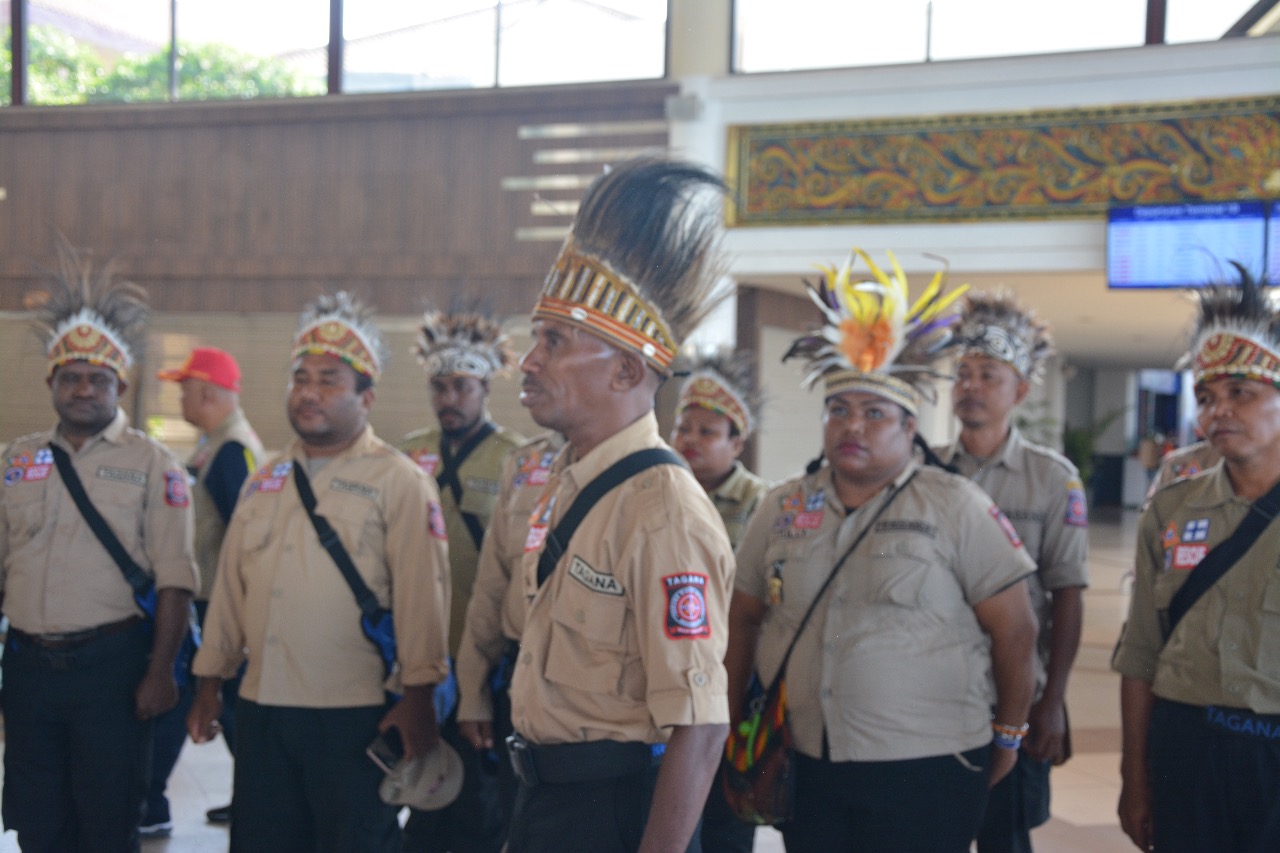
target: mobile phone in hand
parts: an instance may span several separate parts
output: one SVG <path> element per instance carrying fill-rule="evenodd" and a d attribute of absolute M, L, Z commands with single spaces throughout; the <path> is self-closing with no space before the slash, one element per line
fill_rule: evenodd
<path fill-rule="evenodd" d="M 404 748 L 398 729 L 393 727 L 380 734 L 367 748 L 366 752 L 370 759 L 386 773 L 392 772 L 404 755 Z"/>

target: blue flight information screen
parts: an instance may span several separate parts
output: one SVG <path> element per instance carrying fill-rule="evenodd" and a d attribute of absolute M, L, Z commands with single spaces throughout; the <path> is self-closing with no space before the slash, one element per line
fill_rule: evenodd
<path fill-rule="evenodd" d="M 1276 236 L 1279 219 L 1275 213 L 1280 204 L 1260 201 L 1157 205 L 1111 209 L 1108 214 L 1107 241 L 1108 286 L 1112 288 L 1184 288 L 1235 282 L 1238 276 L 1230 261 L 1240 262 L 1258 280 L 1270 265 L 1273 282 L 1277 260 Z M 1272 250 L 1269 259 L 1266 250 L 1270 231 Z M 1273 209 L 1268 225 L 1267 208 Z"/>

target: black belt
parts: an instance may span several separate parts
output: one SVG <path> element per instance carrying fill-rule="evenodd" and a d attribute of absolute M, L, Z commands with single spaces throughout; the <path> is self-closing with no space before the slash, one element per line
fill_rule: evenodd
<path fill-rule="evenodd" d="M 54 651 L 66 651 L 84 646 L 96 640 L 127 631 L 142 621 L 142 617 L 135 615 L 125 619 L 74 632 L 35 634 L 25 632 L 11 626 L 8 632 L 10 636 L 19 641 L 28 643 L 39 648 Z"/>
<path fill-rule="evenodd" d="M 1212 728 L 1269 741 L 1280 741 L 1280 715 L 1256 713 L 1250 710 L 1217 706 L 1207 706 L 1204 710 L 1206 723 Z"/>
<path fill-rule="evenodd" d="M 553 745 L 538 745 L 530 743 L 518 733 L 513 733 L 506 740 L 515 775 L 523 784 L 532 787 L 542 784 L 574 784 L 612 779 L 645 771 L 660 764 L 667 745 L 607 740 Z"/>

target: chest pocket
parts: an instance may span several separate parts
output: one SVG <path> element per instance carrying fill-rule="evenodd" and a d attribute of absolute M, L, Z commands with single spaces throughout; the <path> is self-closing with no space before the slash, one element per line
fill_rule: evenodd
<path fill-rule="evenodd" d="M 459 508 L 460 512 L 475 515 L 480 521 L 483 527 L 487 527 L 491 516 L 496 498 L 497 482 L 492 482 L 492 490 L 490 490 L 490 481 L 478 480 L 474 478 L 464 478 L 462 499 Z"/>
<path fill-rule="evenodd" d="M 548 680 L 576 689 L 595 693 L 618 694 L 627 651 L 625 637 L 629 627 L 626 596 L 593 591 L 573 577 L 560 577 L 556 596 L 549 609 L 552 622 L 545 674 Z"/>
<path fill-rule="evenodd" d="M 19 548 L 32 540 L 46 522 L 45 502 L 46 488 L 43 482 L 20 483 L 12 487 L 5 487 L 9 490 L 4 496 L 4 509 L 8 527 L 9 545 L 11 549 Z M 71 504 L 70 511 L 78 514 L 78 510 Z"/>
<path fill-rule="evenodd" d="M 927 601 L 926 586 L 930 575 L 931 557 L 925 550 L 908 541 L 897 540 L 885 552 L 876 554 L 866 561 L 865 592 L 866 600 L 873 604 L 912 608 L 919 607 Z"/>

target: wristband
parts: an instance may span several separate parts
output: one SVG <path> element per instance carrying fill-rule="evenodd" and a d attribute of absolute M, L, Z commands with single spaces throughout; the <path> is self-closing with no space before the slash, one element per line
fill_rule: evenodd
<path fill-rule="evenodd" d="M 992 744 L 999 748 L 1015 751 L 1019 749 L 1023 738 L 1020 736 L 1011 736 L 997 731 L 993 736 Z"/>

